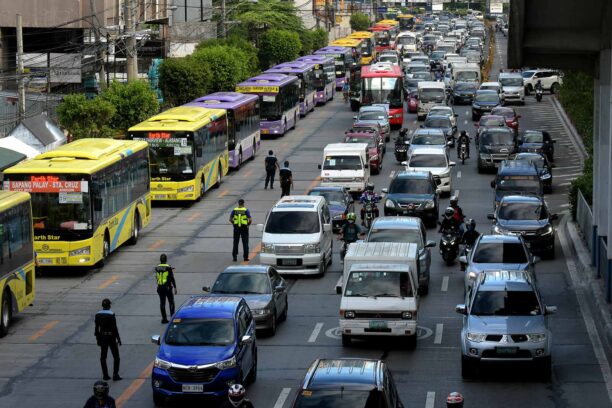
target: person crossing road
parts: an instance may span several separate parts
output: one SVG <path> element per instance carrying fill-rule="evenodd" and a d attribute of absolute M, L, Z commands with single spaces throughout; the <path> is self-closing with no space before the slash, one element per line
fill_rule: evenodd
<path fill-rule="evenodd" d="M 166 254 L 160 254 L 160 264 L 155 269 L 155 274 L 157 286 L 157 291 L 160 301 L 160 308 L 162 320 L 162 324 L 168 323 L 166 312 L 166 298 L 168 301 L 171 317 L 175 311 L 175 306 L 174 297 L 177 293 L 177 287 L 173 272 L 174 268 L 167 264 L 167 258 Z"/>
<path fill-rule="evenodd" d="M 110 310 L 111 304 L 110 299 L 106 298 L 102 302 L 102 310 L 95 315 L 95 329 L 94 333 L 97 343 L 101 350 L 100 361 L 104 380 L 110 380 L 111 378 L 108 373 L 107 363 L 106 361 L 109 348 L 113 358 L 113 380 L 118 381 L 122 379 L 119 375 L 120 359 L 118 346 L 122 345 L 117 326 L 115 314 Z"/>

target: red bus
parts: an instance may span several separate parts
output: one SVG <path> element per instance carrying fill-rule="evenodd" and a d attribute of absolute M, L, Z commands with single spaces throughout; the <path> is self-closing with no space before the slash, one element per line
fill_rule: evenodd
<path fill-rule="evenodd" d="M 389 118 L 390 124 L 392 128 L 400 128 L 403 123 L 404 113 L 403 104 L 404 98 L 403 75 L 400 67 L 389 63 L 377 63 L 367 66 L 363 66 L 361 72 L 361 105 L 383 104 L 388 106 Z"/>
<path fill-rule="evenodd" d="M 385 50 L 392 48 L 392 44 L 397 34 L 397 28 L 391 25 L 377 23 L 372 26 L 368 28 L 368 31 L 373 32 L 375 36 L 375 40 L 376 44 L 375 48 L 377 53 L 379 53 Z"/>

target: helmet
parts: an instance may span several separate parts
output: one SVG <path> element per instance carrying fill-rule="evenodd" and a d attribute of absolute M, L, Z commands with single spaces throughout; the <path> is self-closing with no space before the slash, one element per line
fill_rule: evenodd
<path fill-rule="evenodd" d="M 366 187 L 366 190 L 369 191 L 374 191 L 374 184 L 372 183 L 368 183 Z"/>
<path fill-rule="evenodd" d="M 467 132 L 464 130 L 463 129 L 460 133 L 461 136 L 467 136 Z"/>
<path fill-rule="evenodd" d="M 231 402 L 239 403 L 242 402 L 245 396 L 246 391 L 243 385 L 239 384 L 234 384 L 229 388 L 228 393 L 228 397 Z"/>
<path fill-rule="evenodd" d="M 93 389 L 93 393 L 96 398 L 101 399 L 109 395 L 109 386 L 107 382 L 103 381 L 98 381 L 94 383 Z"/>
<path fill-rule="evenodd" d="M 447 396 L 446 403 L 447 407 L 455 407 L 459 408 L 464 406 L 463 405 L 464 400 L 462 395 L 458 392 L 452 392 Z"/>
<path fill-rule="evenodd" d="M 450 205 L 452 206 L 456 206 L 458 203 L 458 198 L 456 196 L 452 196 L 450 199 Z"/>
<path fill-rule="evenodd" d="M 348 213 L 346 217 L 347 221 L 355 221 L 356 219 L 356 214 L 351 212 L 352 213 Z"/>
<path fill-rule="evenodd" d="M 455 210 L 451 207 L 448 207 L 445 211 L 444 215 L 445 215 L 446 218 L 451 218 L 455 214 Z"/>
<path fill-rule="evenodd" d="M 467 224 L 468 231 L 469 230 L 474 230 L 476 226 L 476 221 L 473 219 L 469 219 L 466 224 Z"/>

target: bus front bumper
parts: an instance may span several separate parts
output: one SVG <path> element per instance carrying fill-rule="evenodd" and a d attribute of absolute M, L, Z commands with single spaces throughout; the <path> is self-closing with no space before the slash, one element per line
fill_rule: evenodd
<path fill-rule="evenodd" d="M 93 251 L 100 250 L 92 247 L 93 239 L 86 240 L 65 242 L 67 241 L 58 242 L 48 241 L 34 241 L 34 249 L 36 254 L 37 266 L 42 267 L 73 266 L 93 266 L 97 261 Z"/>
<path fill-rule="evenodd" d="M 187 180 L 189 181 L 177 182 L 163 182 L 151 181 L 151 199 L 154 201 L 169 201 L 192 200 L 197 199 L 199 193 L 195 180 Z"/>

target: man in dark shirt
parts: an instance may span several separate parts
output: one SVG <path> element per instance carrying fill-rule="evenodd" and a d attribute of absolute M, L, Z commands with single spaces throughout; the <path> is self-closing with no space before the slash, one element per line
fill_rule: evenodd
<path fill-rule="evenodd" d="M 110 309 L 111 301 L 107 298 L 102 301 L 102 306 L 103 310 L 99 311 L 95 316 L 95 330 L 94 334 L 98 345 L 101 349 L 100 360 L 104 380 L 110 380 L 106 361 L 108 352 L 109 348 L 113 357 L 113 380 L 118 381 L 122 379 L 119 375 L 120 358 L 118 346 L 122 345 L 116 322 L 115 314 Z"/>
<path fill-rule="evenodd" d="M 162 319 L 162 324 L 168 323 L 165 306 L 167 298 L 169 304 L 170 312 L 170 316 L 174 315 L 175 309 L 174 296 L 177 292 L 176 282 L 173 273 L 173 269 L 167 262 L 167 258 L 166 254 L 160 254 L 160 264 L 155 269 L 155 275 L 157 286 L 157 290 L 160 300 L 160 308 Z"/>
<path fill-rule="evenodd" d="M 279 167 L 278 160 L 274 155 L 273 151 L 269 149 L 268 155 L 265 159 L 265 166 L 266 176 L 264 189 L 267 189 L 269 183 L 270 189 L 274 189 L 273 188 L 274 179 L 276 171 Z"/>
<path fill-rule="evenodd" d="M 281 198 L 290 194 L 291 187 L 293 187 L 292 172 L 289 166 L 289 162 L 285 161 L 283 166 L 279 172 L 281 188 L 282 192 L 281 194 Z"/>

